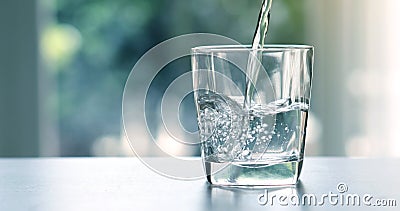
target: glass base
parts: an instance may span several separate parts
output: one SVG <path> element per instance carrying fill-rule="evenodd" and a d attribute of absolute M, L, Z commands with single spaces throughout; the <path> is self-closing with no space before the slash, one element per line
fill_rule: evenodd
<path fill-rule="evenodd" d="M 295 185 L 297 182 L 302 168 L 303 160 L 295 160 L 297 161 L 292 161 L 270 164 L 256 163 L 258 164 L 237 162 L 226 163 L 204 162 L 208 182 L 213 185 L 226 186 L 284 186 Z"/>

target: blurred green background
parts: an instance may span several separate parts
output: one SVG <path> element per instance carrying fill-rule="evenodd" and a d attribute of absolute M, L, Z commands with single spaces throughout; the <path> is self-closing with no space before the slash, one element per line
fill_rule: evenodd
<path fill-rule="evenodd" d="M 0 2 L 1 36 L 1 80 L 0 156 L 117 156 L 132 155 L 121 130 L 121 104 L 124 85 L 131 68 L 146 51 L 164 40 L 187 33 L 207 32 L 226 36 L 245 44 L 250 44 L 255 27 L 261 0 L 120 0 L 113 1 L 99 0 L 46 0 L 18 1 L 7 0 Z M 389 58 L 398 43 L 399 27 L 390 24 L 396 13 L 390 9 L 400 5 L 394 0 L 384 0 L 377 6 L 371 1 L 350 0 L 346 1 L 292 0 L 274 0 L 267 43 L 304 43 L 316 46 L 316 61 L 313 90 L 312 109 L 306 150 L 309 155 L 392 156 L 398 156 L 400 150 L 397 141 L 400 137 L 397 124 L 398 110 L 387 105 L 400 102 L 390 96 L 398 96 L 396 89 L 396 60 Z M 155 109 L 159 109 L 159 100 L 168 83 L 190 68 L 184 61 L 178 70 L 161 73 L 151 87 L 150 101 Z M 374 26 L 373 11 L 386 17 L 381 20 L 387 28 L 378 24 Z M 188 118 L 188 125 L 195 125 L 195 118 Z M 156 130 L 159 123 L 153 122 L 150 129 Z M 379 76 L 377 69 L 385 73 L 386 77 Z M 193 109 L 189 108 L 187 115 L 194 115 Z M 385 32 L 394 28 L 389 38 Z M 377 104 L 376 98 L 380 99 L 381 104 Z M 383 43 L 376 47 L 378 41 Z M 397 119 L 386 119 L 393 116 Z"/>

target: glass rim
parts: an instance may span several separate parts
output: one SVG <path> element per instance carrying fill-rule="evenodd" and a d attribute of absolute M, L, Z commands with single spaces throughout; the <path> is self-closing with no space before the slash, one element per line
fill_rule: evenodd
<path fill-rule="evenodd" d="M 283 51 L 304 50 L 313 50 L 314 46 L 302 44 L 268 44 L 270 45 L 266 45 L 262 48 L 254 49 L 251 48 L 251 45 L 215 45 L 199 46 L 192 48 L 191 47 L 191 52 L 195 53 L 196 52 L 216 52 L 237 51 L 255 51 L 270 52 Z"/>

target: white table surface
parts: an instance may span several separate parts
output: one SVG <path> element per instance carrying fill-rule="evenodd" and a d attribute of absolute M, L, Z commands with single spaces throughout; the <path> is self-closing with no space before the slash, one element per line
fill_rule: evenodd
<path fill-rule="evenodd" d="M 296 210 L 400 210 L 400 180 L 399 176 L 400 168 L 400 159 L 362 159 L 313 157 L 305 159 L 300 183 L 294 188 L 267 189 L 269 193 L 275 193 L 279 195 L 294 193 L 300 196 L 307 194 L 314 194 L 318 196 L 331 192 L 338 193 L 337 187 L 338 183 L 345 183 L 348 188 L 347 194 L 371 194 L 376 199 L 397 199 L 397 206 L 388 207 L 366 206 L 334 206 L 327 203 L 322 206 L 283 206 L 279 204 L 261 206 L 258 201 L 260 194 L 265 193 L 265 189 L 229 189 L 209 186 L 204 179 L 192 181 L 183 181 L 175 180 L 161 176 L 150 170 L 136 158 L 130 158 L 0 158 L 0 211 L 29 210 L 153 210 Z"/>

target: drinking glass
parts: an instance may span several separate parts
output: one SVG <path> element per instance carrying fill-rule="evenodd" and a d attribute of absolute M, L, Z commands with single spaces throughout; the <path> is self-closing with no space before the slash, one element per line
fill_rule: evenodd
<path fill-rule="evenodd" d="M 251 49 L 249 46 L 204 46 L 193 48 L 191 52 L 194 91 L 201 146 L 201 153 L 208 182 L 214 185 L 231 186 L 270 186 L 293 185 L 297 183 L 303 163 L 308 111 L 309 111 L 313 61 L 313 47 L 305 45 L 268 45 L 259 49 Z"/>

